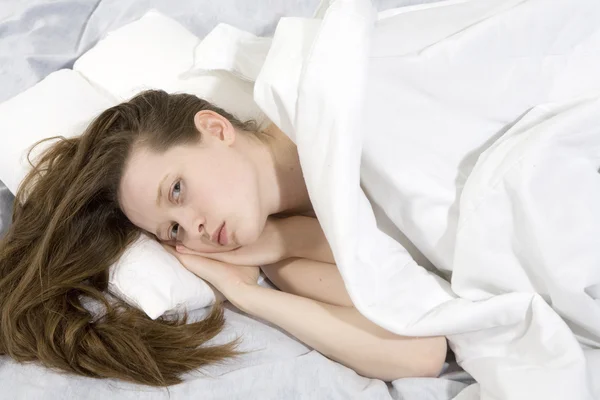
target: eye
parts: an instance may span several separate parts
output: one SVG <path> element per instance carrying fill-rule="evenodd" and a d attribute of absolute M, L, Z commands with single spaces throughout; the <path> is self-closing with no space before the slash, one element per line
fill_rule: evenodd
<path fill-rule="evenodd" d="M 179 199 L 180 194 L 181 190 L 181 181 L 177 181 L 173 186 L 171 192 L 171 196 L 173 200 L 173 201 L 177 202 Z"/>
<path fill-rule="evenodd" d="M 178 231 L 179 229 L 179 225 L 177 224 L 173 224 L 169 231 L 169 240 L 177 240 Z"/>

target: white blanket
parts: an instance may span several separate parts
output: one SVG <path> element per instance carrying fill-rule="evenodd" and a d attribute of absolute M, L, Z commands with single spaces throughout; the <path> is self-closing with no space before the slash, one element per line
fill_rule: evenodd
<path fill-rule="evenodd" d="M 270 52 L 256 81 L 255 98 L 268 116 L 296 141 L 310 195 L 352 300 L 361 313 L 387 329 L 405 335 L 447 335 L 461 365 L 479 382 L 459 395 L 460 399 L 588 399 L 600 397 L 598 356 L 600 337 L 600 80 L 600 3 L 594 0 L 524 0 L 456 1 L 393 11 L 378 20 L 367 0 L 337 0 L 325 11 L 323 21 L 282 21 L 278 26 Z M 439 274 L 451 279 L 451 284 L 418 265 L 402 243 L 407 239 L 438 268 Z M 400 233 L 383 233 L 382 217 L 389 219 Z"/>

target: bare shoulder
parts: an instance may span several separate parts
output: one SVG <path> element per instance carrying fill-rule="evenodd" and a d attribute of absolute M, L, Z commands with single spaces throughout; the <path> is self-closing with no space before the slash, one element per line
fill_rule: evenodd
<path fill-rule="evenodd" d="M 353 306 L 352 302 L 345 288 L 344 282 L 338 269 L 335 264 L 311 260 L 310 259 L 294 257 L 261 267 L 263 271 L 271 281 L 276 286 L 283 291 L 331 304 L 336 305 L 349 307 Z M 284 215 L 278 215 L 279 218 L 285 218 L 295 216 L 300 216 L 313 218 L 319 222 L 313 210 L 308 211 L 291 213 Z"/>

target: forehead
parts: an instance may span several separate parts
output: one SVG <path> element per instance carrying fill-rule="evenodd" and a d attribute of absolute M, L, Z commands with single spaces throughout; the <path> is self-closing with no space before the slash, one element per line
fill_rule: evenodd
<path fill-rule="evenodd" d="M 161 154 L 143 147 L 138 147 L 133 150 L 124 170 L 119 189 L 119 199 L 122 210 L 132 223 L 149 232 L 154 232 L 159 222 L 160 213 L 156 203 L 157 190 L 160 182 L 166 174 L 170 173 L 178 160 L 176 148 Z"/>

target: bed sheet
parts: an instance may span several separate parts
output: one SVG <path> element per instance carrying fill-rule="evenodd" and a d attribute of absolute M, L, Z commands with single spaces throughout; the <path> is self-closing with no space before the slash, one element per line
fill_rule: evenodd
<path fill-rule="evenodd" d="M 158 389 L 111 380 L 99 380 L 64 374 L 34 364 L 20 365 L 5 357 L 0 357 L 0 398 L 21 399 L 69 399 L 73 398 L 100 399 L 175 399 L 203 397 L 214 399 L 258 398 L 401 399 L 451 399 L 467 385 L 459 380 L 468 378 L 464 373 L 448 371 L 444 378 L 401 379 L 389 384 L 359 376 L 351 370 L 326 358 L 275 327 L 246 315 L 230 306 L 226 309 L 226 328 L 214 341 L 223 342 L 242 335 L 242 350 L 254 350 L 249 354 L 223 365 L 209 367 L 200 374 L 189 374 L 182 384 L 163 389 Z M 270 0 L 259 3 L 242 0 L 198 1 L 180 0 L 69 0 L 58 2 L 43 0 L 1 0 L 0 8 L 0 103 L 32 86 L 53 71 L 71 67 L 75 60 L 109 32 L 138 18 L 152 8 L 175 19 L 201 38 L 221 21 L 259 35 L 270 35 L 281 16 L 309 17 L 313 14 L 320 0 Z M 8 226 L 14 198 L 0 181 L 0 237 Z M 381 0 L 373 2 L 379 10 L 405 5 L 428 2 L 432 0 Z M 200 319 L 205 311 L 197 310 L 191 315 Z M 10 140 L 9 133 L 3 133 L 0 140 Z"/>
<path fill-rule="evenodd" d="M 0 180 L 0 236 L 1 238 L 8 227 L 10 220 L 10 216 L 12 212 L 12 205 L 14 198 L 7 188 L 3 184 Z"/>
<path fill-rule="evenodd" d="M 451 399 L 468 385 L 461 382 L 443 378 L 411 378 L 396 380 L 391 385 L 379 380 L 361 377 L 352 370 L 328 359 L 319 353 L 307 347 L 276 327 L 242 313 L 229 304 L 226 308 L 226 329 L 210 343 L 225 343 L 238 336 L 242 337 L 240 350 L 252 352 L 222 365 L 212 365 L 201 372 L 186 375 L 183 383 L 164 389 L 132 384 L 116 380 L 101 380 L 70 375 L 50 370 L 35 364 L 18 364 L 5 357 L 0 358 L 0 399 L 86 399 L 90 400 L 117 399 L 167 399 L 171 400 L 196 398 L 219 399 L 301 399 L 438 400 Z M 191 313 L 192 318 L 201 318 L 205 311 L 197 310 Z"/>
<path fill-rule="evenodd" d="M 319 0 L 268 0 L 257 2 L 242 0 L 71 0 L 58 1 L 38 0 L 1 0 L 0 8 L 0 103 L 33 85 L 53 71 L 63 68 L 70 68 L 76 59 L 89 49 L 107 33 L 139 18 L 149 10 L 154 9 L 176 20 L 197 36 L 202 38 L 220 22 L 229 24 L 258 35 L 269 35 L 273 33 L 280 17 L 285 16 L 311 17 L 319 4 Z M 406 5 L 429 2 L 433 0 L 374 0 L 374 5 L 381 10 Z"/>

